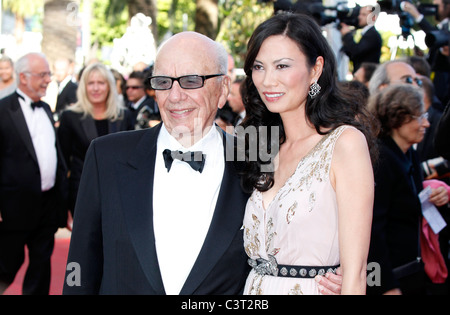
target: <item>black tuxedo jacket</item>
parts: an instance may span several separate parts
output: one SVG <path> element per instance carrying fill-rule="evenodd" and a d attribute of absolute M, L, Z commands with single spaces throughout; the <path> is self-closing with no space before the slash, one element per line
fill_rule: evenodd
<path fill-rule="evenodd" d="M 66 107 L 77 102 L 77 98 L 76 94 L 78 86 L 75 82 L 69 81 L 61 92 L 58 96 L 57 98 L 57 102 L 55 108 L 55 112 L 58 113 L 62 112 Z"/>
<path fill-rule="evenodd" d="M 27 230 L 34 229 L 40 221 L 41 214 L 35 207 L 41 203 L 42 197 L 40 171 L 32 140 L 16 92 L 0 101 L 0 211 L 4 221 L 0 223 L 0 229 L 11 230 Z M 47 223 L 55 227 L 66 225 L 67 212 L 66 197 L 67 193 L 66 178 L 67 171 L 58 142 L 56 141 L 58 163 L 55 186 L 56 194 L 54 207 L 48 210 Z M 50 107 L 47 103 L 42 103 L 50 121 L 54 124 Z"/>
<path fill-rule="evenodd" d="M 67 264 L 74 262 L 79 264 L 81 286 L 65 282 L 63 294 L 165 294 L 157 257 L 153 224 L 153 186 L 158 184 L 153 182 L 157 138 L 162 124 L 160 124 L 153 128 L 109 135 L 93 141 L 87 154 L 75 212 L 74 225 Z M 248 196 L 242 192 L 233 162 L 226 161 L 222 184 L 210 228 L 198 257 L 180 293 L 184 295 L 201 294 L 241 294 L 249 269 L 243 245 L 243 215 Z M 224 135 L 224 145 L 234 139 Z M 72 277 L 70 267 L 66 277 Z M 174 231 L 174 237 L 183 237 Z M 175 199 L 178 193 L 174 191 L 173 195 Z M 179 257 L 181 265 L 184 257 Z"/>
<path fill-rule="evenodd" d="M 90 116 L 83 117 L 83 113 L 77 113 L 70 110 L 65 110 L 60 117 L 60 124 L 58 130 L 58 136 L 64 158 L 70 172 L 69 181 L 69 209 L 73 211 L 77 194 L 85 157 L 87 151 L 91 141 L 99 136 L 96 128 L 94 119 Z M 123 119 L 108 122 L 108 132 L 113 133 L 121 131 L 133 130 L 134 126 L 132 120 L 131 114 L 128 110 L 124 110 Z"/>
<path fill-rule="evenodd" d="M 342 49 L 347 55 L 353 63 L 354 68 L 352 72 L 356 72 L 363 62 L 370 62 L 379 63 L 380 58 L 381 54 L 382 40 L 380 35 L 374 27 L 370 27 L 362 37 L 360 41 L 356 44 L 353 38 L 353 34 L 351 33 L 344 35 L 342 39 L 343 45 Z"/>

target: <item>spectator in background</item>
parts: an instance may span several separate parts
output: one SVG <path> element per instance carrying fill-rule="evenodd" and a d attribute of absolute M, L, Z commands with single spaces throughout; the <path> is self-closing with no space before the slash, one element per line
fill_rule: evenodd
<path fill-rule="evenodd" d="M 60 141 L 63 154 L 69 170 L 69 210 L 73 213 L 86 152 L 92 140 L 98 137 L 115 132 L 134 129 L 133 120 L 129 110 L 121 106 L 118 98 L 115 79 L 111 71 L 102 64 L 98 63 L 94 63 L 86 67 L 82 74 L 77 92 L 77 102 L 62 112 L 60 119 L 60 125 L 58 129 L 58 137 Z"/>
<path fill-rule="evenodd" d="M 55 109 L 55 113 L 58 115 L 68 106 L 75 103 L 77 100 L 76 94 L 78 85 L 74 81 L 74 79 L 72 75 L 74 70 L 73 65 L 73 61 L 66 58 L 60 58 L 55 61 L 54 66 L 54 76 L 56 80 L 58 87 L 58 94 Z"/>
<path fill-rule="evenodd" d="M 381 55 L 382 40 L 380 35 L 374 26 L 377 16 L 375 11 L 372 12 L 373 6 L 361 7 L 358 19 L 358 25 L 362 30 L 362 36 L 360 40 L 356 42 L 350 28 L 347 24 L 341 23 L 341 27 L 340 31 L 342 36 L 343 50 L 349 57 L 353 64 L 353 73 L 355 73 L 360 67 L 363 62 L 373 62 L 379 64 Z"/>
<path fill-rule="evenodd" d="M 223 107 L 218 109 L 216 116 L 217 120 L 217 121 L 221 127 L 225 127 L 229 125 L 234 126 L 237 119 L 238 119 L 238 115 L 233 110 L 230 105 L 228 99 L 227 101 Z M 228 60 L 227 75 L 231 78 L 231 82 L 234 82 L 236 79 L 236 73 L 234 57 L 230 54 L 228 54 Z"/>
<path fill-rule="evenodd" d="M 416 56 L 409 56 L 406 61 L 409 64 L 413 67 L 417 74 L 428 77 L 430 77 L 431 73 L 431 68 L 428 62 L 424 57 Z"/>
<path fill-rule="evenodd" d="M 348 96 L 349 97 L 359 99 L 358 103 L 362 106 L 366 106 L 369 96 L 369 90 L 367 86 L 363 83 L 357 80 L 353 80 L 349 81 L 340 81 L 339 84 L 343 91 L 345 91 Z"/>
<path fill-rule="evenodd" d="M 367 87 L 372 76 L 379 64 L 378 63 L 368 62 L 363 62 L 360 67 L 354 74 L 353 76 L 354 80 L 358 81 L 362 83 Z"/>
<path fill-rule="evenodd" d="M 434 148 L 434 137 L 436 128 L 439 121 L 442 115 L 442 111 L 433 105 L 434 96 L 435 91 L 434 86 L 431 80 L 427 77 L 423 76 L 419 76 L 422 81 L 422 86 L 424 97 L 424 108 L 428 115 L 428 120 L 430 125 L 427 129 L 423 140 L 418 144 L 416 149 L 419 155 L 420 162 L 425 162 L 426 166 L 425 170 L 427 170 L 426 177 L 436 172 L 434 167 L 435 163 L 426 163 L 427 160 L 435 159 L 440 157 Z M 443 161 L 441 157 L 439 163 Z M 439 103 L 441 101 L 437 100 Z"/>
<path fill-rule="evenodd" d="M 237 78 L 231 85 L 231 89 L 227 99 L 229 105 L 234 113 L 237 115 L 233 123 L 234 126 L 238 126 L 243 120 L 245 117 L 245 109 L 242 97 L 241 88 L 242 90 L 242 83 L 244 80 L 244 78 Z"/>
<path fill-rule="evenodd" d="M 431 80 L 430 77 L 432 73 L 431 68 L 428 62 L 425 58 L 418 56 L 411 56 L 407 58 L 406 62 L 411 65 L 423 81 L 425 77 Z M 431 85 L 427 83 L 427 86 L 424 86 L 425 92 L 425 105 L 427 105 L 427 94 L 432 96 L 431 103 L 433 107 L 442 112 L 445 109 L 440 99 L 436 95 L 435 85 L 431 81 Z M 426 91 L 431 92 L 430 88 L 433 90 L 431 94 Z"/>
<path fill-rule="evenodd" d="M 151 127 L 150 122 L 155 120 L 159 122 L 160 118 L 159 110 L 155 100 L 147 94 L 145 81 L 147 78 L 144 72 L 138 71 L 133 71 L 126 82 L 125 88 L 128 102 L 127 107 L 133 115 L 133 122 L 135 126 L 135 129 L 143 129 Z"/>
<path fill-rule="evenodd" d="M 416 149 L 418 153 L 420 162 L 422 163 L 422 168 L 425 178 L 430 179 L 438 179 L 450 185 L 450 162 L 439 154 L 435 148 L 434 139 L 438 125 L 443 113 L 438 107 L 434 106 L 434 102 L 441 102 L 434 96 L 434 84 L 428 77 L 422 76 L 424 95 L 424 103 L 430 125 L 426 132 L 423 140 L 418 144 Z M 450 249 L 450 212 L 446 204 L 438 209 L 443 218 L 446 222 L 447 226 L 439 232 L 439 242 L 441 253 L 443 253 L 443 258 L 448 270 L 450 270 L 450 262 L 448 253 Z M 439 285 L 432 285 L 433 290 L 439 290 L 439 292 L 444 289 L 450 293 L 450 282 L 447 276 L 446 285 L 446 289 Z"/>
<path fill-rule="evenodd" d="M 429 125 L 423 103 L 422 91 L 417 87 L 407 84 L 394 84 L 381 89 L 379 93 L 372 94 L 368 106 L 375 116 L 380 124 L 379 140 L 380 148 L 379 162 L 374 169 L 375 181 L 375 198 L 371 242 L 368 261 L 374 261 L 380 263 L 381 279 L 381 286 L 368 286 L 368 294 L 426 294 L 426 277 L 421 259 L 419 237 L 422 221 L 422 211 L 421 204 L 418 194 L 423 188 L 423 179 L 416 151 L 412 148 L 413 144 L 421 142 Z M 445 205 L 448 201 L 447 189 L 440 187 L 433 190 L 428 200 L 438 206 Z"/>
<path fill-rule="evenodd" d="M 394 60 L 385 62 L 378 66 L 371 79 L 369 82 L 369 89 L 370 95 L 376 94 L 379 90 L 384 88 L 391 84 L 402 84 L 400 83 L 410 84 L 421 87 L 422 85 L 422 81 L 415 71 L 413 67 L 407 63 L 403 61 L 399 60 Z"/>
<path fill-rule="evenodd" d="M 27 247 L 29 260 L 22 289 L 24 295 L 45 295 L 50 292 L 51 256 L 53 251 L 55 233 L 59 227 L 66 227 L 67 209 L 65 204 L 67 171 L 58 144 L 52 113 L 49 105 L 41 101 L 51 80 L 50 68 L 45 56 L 37 53 L 31 53 L 20 58 L 15 64 L 18 87 L 16 91 L 0 101 L 0 242 L 0 295 L 14 281 L 15 277 L 25 260 L 25 246 Z"/>
<path fill-rule="evenodd" d="M 114 69 L 110 69 L 115 79 L 117 92 L 118 93 L 119 101 L 122 106 L 125 106 L 127 102 L 127 97 L 125 91 L 126 80 L 125 79 L 123 75 L 118 71 Z"/>
<path fill-rule="evenodd" d="M 436 89 L 436 95 L 441 101 L 443 105 L 447 104 L 450 99 L 450 65 L 449 58 L 450 54 L 449 45 L 439 47 L 430 47 L 427 60 L 431 67 L 431 71 L 434 72 L 433 82 Z M 437 10 L 436 19 L 440 22 L 435 26 L 431 25 L 418 10 L 414 4 L 408 1 L 402 1 L 402 10 L 410 14 L 422 30 L 427 34 L 431 33 L 433 31 L 442 30 L 442 32 L 449 32 L 450 0 L 434 0 L 431 2 L 437 6 Z"/>
<path fill-rule="evenodd" d="M 13 93 L 16 89 L 17 85 L 16 81 L 14 77 L 14 64 L 11 58 L 5 56 L 0 57 L 0 99 L 9 95 Z"/>

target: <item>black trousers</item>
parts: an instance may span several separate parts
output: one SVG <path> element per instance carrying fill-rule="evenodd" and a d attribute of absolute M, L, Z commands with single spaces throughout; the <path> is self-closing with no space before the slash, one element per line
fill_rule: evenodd
<path fill-rule="evenodd" d="M 54 237 L 57 229 L 52 218 L 53 209 L 54 191 L 45 192 L 41 205 L 35 210 L 41 212 L 40 220 L 37 225 L 33 230 L 17 231 L 6 231 L 0 230 L 0 295 L 4 292 L 14 280 L 25 259 L 25 245 L 28 250 L 29 264 L 24 279 L 22 291 L 24 295 L 49 295 L 51 272 L 51 258 L 54 247 Z"/>

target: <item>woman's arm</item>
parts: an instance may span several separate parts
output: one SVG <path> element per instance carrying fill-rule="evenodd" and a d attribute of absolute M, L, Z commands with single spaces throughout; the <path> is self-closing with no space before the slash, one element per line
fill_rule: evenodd
<path fill-rule="evenodd" d="M 372 164 L 366 140 L 361 132 L 352 128 L 345 130 L 337 141 L 335 146 L 331 168 L 331 180 L 336 192 L 338 209 L 340 260 L 343 275 L 342 288 L 342 294 L 365 294 L 366 288 L 367 259 L 370 241 L 374 195 L 374 181 Z"/>

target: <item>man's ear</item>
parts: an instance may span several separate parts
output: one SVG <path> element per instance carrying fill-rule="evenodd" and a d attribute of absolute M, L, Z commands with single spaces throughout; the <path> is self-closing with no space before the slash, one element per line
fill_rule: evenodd
<path fill-rule="evenodd" d="M 231 80 L 230 76 L 224 74 L 221 85 L 222 89 L 222 93 L 219 99 L 218 108 L 221 109 L 226 104 L 228 97 L 229 94 L 231 90 Z"/>
<path fill-rule="evenodd" d="M 27 83 L 27 76 L 26 74 L 22 72 L 23 73 L 19 73 L 19 79 L 20 83 L 26 85 Z"/>

